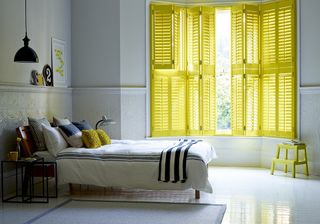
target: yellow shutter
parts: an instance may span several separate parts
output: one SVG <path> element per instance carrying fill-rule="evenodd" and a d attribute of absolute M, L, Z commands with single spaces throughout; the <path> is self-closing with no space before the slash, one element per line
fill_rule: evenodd
<path fill-rule="evenodd" d="M 295 20 L 295 1 L 284 1 L 278 3 L 278 65 L 279 67 L 278 82 L 278 133 L 279 137 L 295 138 L 295 93 L 295 89 Z"/>
<path fill-rule="evenodd" d="M 153 5 L 151 7 L 153 11 L 152 19 L 156 19 L 151 27 L 151 34 L 163 33 L 164 34 L 171 34 L 171 40 L 164 38 L 160 35 L 155 35 L 153 43 L 151 43 L 151 52 L 154 52 L 154 58 L 160 58 L 161 54 L 165 56 L 160 60 L 153 60 L 156 62 L 151 65 L 151 132 L 152 136 L 169 136 L 186 135 L 186 79 L 185 50 L 183 41 L 186 39 L 185 34 L 180 32 L 181 28 L 185 25 L 186 19 L 186 15 L 185 10 L 177 6 Z M 165 63 L 168 57 L 162 52 L 165 52 L 170 50 L 177 63 L 166 66 Z M 169 18 L 169 8 L 173 26 L 168 26 L 168 23 L 162 22 L 167 18 Z M 161 46 L 165 46 L 163 49 L 161 52 Z M 162 20 L 158 18 L 166 18 Z"/>
<path fill-rule="evenodd" d="M 201 56 L 202 66 L 202 135 L 214 135 L 216 127 L 216 99 L 215 66 L 215 7 L 202 7 L 202 13 L 201 17 L 202 19 L 201 40 L 202 44 L 201 46 L 202 52 Z"/>
<path fill-rule="evenodd" d="M 188 78 L 187 83 L 188 99 L 187 110 L 188 132 L 189 135 L 201 135 L 201 113 L 200 84 L 200 7 L 187 8 L 187 72 Z"/>
<path fill-rule="evenodd" d="M 232 124 L 232 135 L 244 135 L 244 56 L 244 34 L 243 11 L 243 5 L 238 6 L 233 6 L 231 9 L 231 102 Z"/>
<path fill-rule="evenodd" d="M 262 6 L 261 17 L 261 38 L 262 44 L 261 48 L 262 70 L 261 69 L 262 75 L 262 103 L 261 107 L 262 111 L 261 117 L 262 121 L 262 135 L 267 136 L 277 136 L 277 116 L 276 118 L 277 110 L 277 43 L 276 12 L 276 8 L 274 4 L 267 4 Z"/>
<path fill-rule="evenodd" d="M 156 74 L 158 75 L 154 75 L 154 79 L 152 81 L 152 93 L 151 91 L 152 98 L 151 102 L 152 106 L 152 128 L 151 132 L 152 136 L 165 136 L 169 134 L 169 107 L 170 103 L 169 94 L 169 79 L 167 76 L 163 76 Z"/>
<path fill-rule="evenodd" d="M 245 86 L 245 134 L 248 136 L 259 136 L 259 107 L 260 89 L 259 66 L 260 59 L 259 54 L 259 6 L 255 5 L 245 5 L 245 45 L 244 43 L 245 49 Z"/>
<path fill-rule="evenodd" d="M 261 30 L 262 48 L 262 75 L 264 80 L 262 86 L 263 95 L 262 96 L 262 116 L 264 120 L 262 124 L 262 135 L 281 137 L 295 138 L 295 99 L 296 91 L 295 82 L 296 78 L 295 47 L 296 43 L 295 34 L 295 2 L 290 0 L 274 3 L 263 4 L 261 16 L 262 22 Z M 273 103 L 269 99 L 274 97 Z"/>
<path fill-rule="evenodd" d="M 152 29 L 151 35 L 152 55 L 152 59 L 151 63 L 152 63 L 155 69 L 169 69 L 173 68 L 174 62 L 173 58 L 174 54 L 173 49 L 173 5 L 151 5 L 151 31 Z"/>

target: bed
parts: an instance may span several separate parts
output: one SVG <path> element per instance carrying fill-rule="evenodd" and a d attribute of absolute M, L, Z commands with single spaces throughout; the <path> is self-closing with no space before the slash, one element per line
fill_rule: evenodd
<path fill-rule="evenodd" d="M 112 187 L 142 189 L 153 190 L 179 190 L 194 189 L 196 198 L 200 198 L 200 191 L 211 193 L 213 188 L 208 180 L 208 174 L 207 165 L 213 159 L 217 157 L 214 148 L 208 143 L 201 141 L 191 146 L 188 152 L 186 167 L 187 179 L 184 181 L 178 181 L 174 183 L 170 181 L 159 181 L 159 164 L 161 153 L 164 149 L 176 144 L 176 141 L 156 140 L 112 140 L 112 144 L 103 146 L 95 149 L 81 148 L 68 148 L 64 149 L 58 153 L 56 159 L 58 171 L 58 184 L 69 184 L 71 190 L 73 184 L 93 185 L 103 187 Z M 24 140 L 26 135 L 20 134 Z M 24 134 L 29 128 L 24 128 Z M 39 152 L 32 152 L 35 153 L 39 155 Z"/>

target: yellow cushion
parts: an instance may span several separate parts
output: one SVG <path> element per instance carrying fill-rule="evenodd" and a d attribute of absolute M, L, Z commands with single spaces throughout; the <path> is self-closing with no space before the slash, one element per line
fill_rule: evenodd
<path fill-rule="evenodd" d="M 84 144 L 86 148 L 97 148 L 101 146 L 101 142 L 97 133 L 95 130 L 91 129 L 92 130 L 82 130 L 82 139 Z"/>
<path fill-rule="evenodd" d="M 105 131 L 101 129 L 97 129 L 96 131 L 98 135 L 102 145 L 112 144 L 111 143 L 111 142 L 110 138 Z"/>

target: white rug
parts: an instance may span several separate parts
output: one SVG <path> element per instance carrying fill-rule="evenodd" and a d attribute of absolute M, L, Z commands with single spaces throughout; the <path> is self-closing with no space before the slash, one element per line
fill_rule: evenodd
<path fill-rule="evenodd" d="M 226 205 L 201 204 L 179 203 L 164 203 L 142 202 L 127 202 L 105 201 L 99 201 L 77 200 L 71 199 L 52 209 L 40 215 L 25 223 L 26 224 L 51 224 L 55 223 L 64 224 L 150 224 L 166 224 L 170 223 L 177 224 L 197 224 L 210 224 L 221 223 L 226 209 Z"/>

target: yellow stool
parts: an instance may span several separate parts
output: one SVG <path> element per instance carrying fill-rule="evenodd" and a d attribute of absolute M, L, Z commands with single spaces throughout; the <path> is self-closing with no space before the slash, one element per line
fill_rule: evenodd
<path fill-rule="evenodd" d="M 306 145 L 304 144 L 290 145 L 292 144 L 278 144 L 277 149 L 276 156 L 277 157 L 272 160 L 271 173 L 273 176 L 275 165 L 276 163 L 280 163 L 284 164 L 284 172 L 287 173 L 287 165 L 292 165 L 292 174 L 293 178 L 295 178 L 296 172 L 296 165 L 300 165 L 305 164 L 304 171 L 305 175 L 309 175 L 307 159 Z M 288 150 L 294 150 L 294 159 L 288 159 Z M 281 149 L 285 149 L 285 158 L 283 159 L 279 158 Z M 303 160 L 299 160 L 299 152 L 301 149 L 304 153 L 304 158 Z"/>

